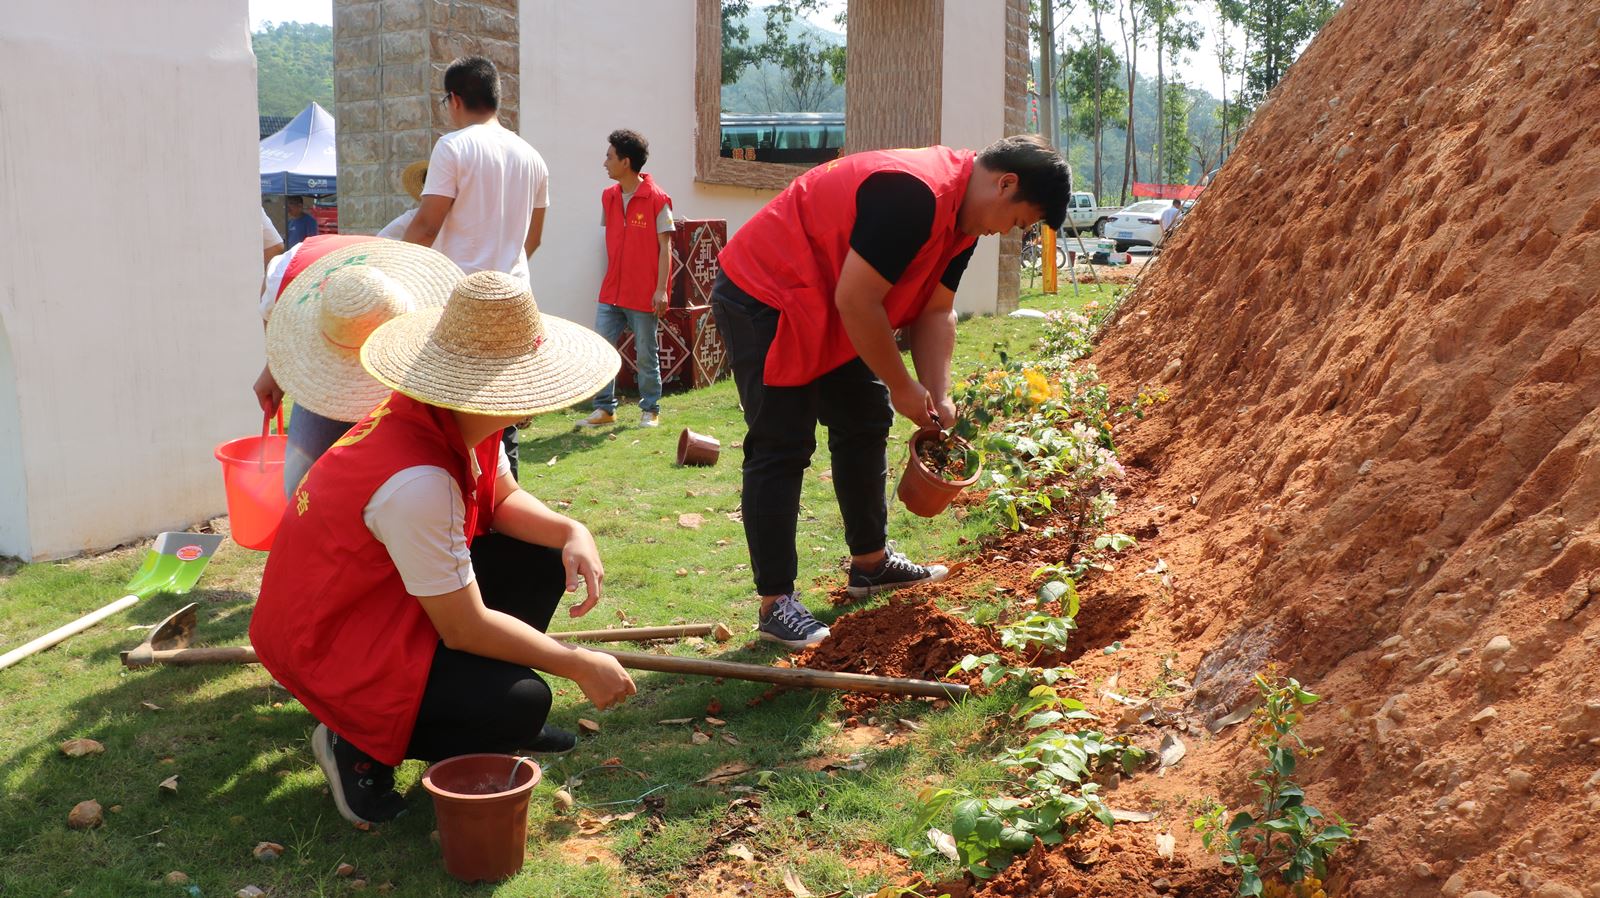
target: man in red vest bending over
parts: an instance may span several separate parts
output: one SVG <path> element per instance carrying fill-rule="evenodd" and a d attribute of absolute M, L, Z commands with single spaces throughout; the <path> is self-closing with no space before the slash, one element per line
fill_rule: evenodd
<path fill-rule="evenodd" d="M 662 389 L 658 353 L 657 321 L 668 309 L 667 285 L 670 260 L 670 239 L 674 228 L 671 197 L 641 170 L 648 157 L 648 143 L 638 132 L 622 129 L 610 133 L 604 165 L 608 177 L 617 182 L 602 193 L 602 219 L 608 264 L 600 290 L 595 330 L 615 346 L 625 328 L 634 333 L 642 427 L 659 427 L 659 401 Z M 592 414 L 578 424 L 583 427 L 598 427 L 615 423 L 615 384 L 613 380 L 594 398 Z"/>
<path fill-rule="evenodd" d="M 713 311 L 727 347 L 749 430 L 744 442 L 742 514 L 760 606 L 759 635 L 792 648 L 809 647 L 830 634 L 795 598 L 797 521 L 803 474 L 815 449 L 816 423 L 824 423 L 851 562 L 848 590 L 853 597 L 945 578 L 944 566 L 917 564 L 887 547 L 886 446 L 895 411 L 921 426 L 955 422 L 949 369 L 955 340 L 954 294 L 978 237 L 1028 227 L 1042 219 L 1055 229 L 1061 225 L 1071 191 L 1069 166 L 1047 143 L 1032 135 L 1004 138 L 979 153 L 943 147 L 865 152 L 843 157 L 805 172 L 731 237 L 719 258 L 720 272 L 713 290 Z M 908 328 L 915 377 L 908 371 L 892 337 L 895 328 Z"/>

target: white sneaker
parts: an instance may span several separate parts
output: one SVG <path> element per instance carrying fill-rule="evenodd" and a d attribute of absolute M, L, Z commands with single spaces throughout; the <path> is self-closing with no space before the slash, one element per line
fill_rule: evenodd
<path fill-rule="evenodd" d="M 660 412 L 642 411 L 639 427 L 650 428 L 658 427 L 660 424 Z"/>
<path fill-rule="evenodd" d="M 615 416 L 613 412 L 607 411 L 600 409 L 596 409 L 586 418 L 576 423 L 577 427 L 589 428 L 605 426 L 615 423 Z"/>

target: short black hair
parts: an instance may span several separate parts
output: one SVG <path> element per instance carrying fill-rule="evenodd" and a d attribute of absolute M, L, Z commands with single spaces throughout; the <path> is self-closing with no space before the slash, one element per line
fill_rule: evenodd
<path fill-rule="evenodd" d="M 630 162 L 633 172 L 637 173 L 641 172 L 648 158 L 649 152 L 648 141 L 637 132 L 629 129 L 618 129 L 610 133 L 607 139 L 619 159 L 626 159 Z"/>
<path fill-rule="evenodd" d="M 447 93 L 460 97 L 465 107 L 470 111 L 483 112 L 497 112 L 500 102 L 500 87 L 498 73 L 494 63 L 481 55 L 456 59 L 447 69 L 444 78 L 444 88 Z"/>
<path fill-rule="evenodd" d="M 1003 138 L 986 147 L 978 156 L 978 162 L 988 170 L 1018 175 L 1018 199 L 1041 208 L 1045 222 L 1053 229 L 1059 229 L 1065 220 L 1072 189 L 1071 170 L 1065 159 L 1038 134 L 1026 134 Z"/>
<path fill-rule="evenodd" d="M 298 204 L 303 205 L 304 201 L 302 197 L 298 196 L 288 196 L 286 199 L 286 205 L 291 204 Z"/>

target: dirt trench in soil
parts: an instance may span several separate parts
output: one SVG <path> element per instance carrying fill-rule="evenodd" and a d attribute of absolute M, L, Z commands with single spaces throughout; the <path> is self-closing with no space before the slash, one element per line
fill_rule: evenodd
<path fill-rule="evenodd" d="M 1084 621 L 1109 608 L 1127 648 L 1109 657 L 1093 651 L 1074 665 L 1088 678 L 1118 677 L 1124 693 L 1157 681 L 1165 664 L 1193 677 L 1182 711 L 1201 724 L 1246 702 L 1251 674 L 1271 662 L 1325 696 L 1304 729 L 1325 751 L 1301 769 L 1312 801 L 1359 824 L 1361 843 L 1344 856 L 1342 895 L 1455 897 L 1479 889 L 1501 898 L 1600 898 L 1600 517 L 1600 5 L 1574 0 L 1350 0 L 1291 69 L 1209 191 L 1107 329 L 1095 362 L 1119 394 L 1161 383 L 1172 400 L 1118 438 L 1133 481 L 1116 526 L 1143 541 L 1115 574 L 1087 587 Z M 1135 777 L 1112 803 L 1160 805 L 1182 853 L 1196 850 L 1183 831 L 1194 802 L 1208 795 L 1243 804 L 1253 755 L 1240 726 L 1211 737 L 1199 726 L 1187 759 L 1164 778 Z M 1013 540 L 997 581 L 1022 587 L 1049 547 Z M 1171 585 L 1142 572 L 1164 559 Z"/>

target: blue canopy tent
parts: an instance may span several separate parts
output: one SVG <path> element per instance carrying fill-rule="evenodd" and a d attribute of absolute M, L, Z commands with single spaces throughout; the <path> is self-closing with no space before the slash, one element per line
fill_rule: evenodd
<path fill-rule="evenodd" d="M 260 182 L 262 195 L 320 196 L 336 193 L 336 171 L 335 126 L 333 117 L 314 101 L 278 132 L 260 141 Z"/>

